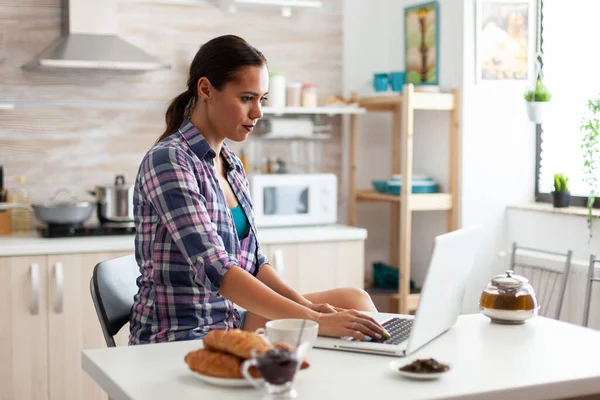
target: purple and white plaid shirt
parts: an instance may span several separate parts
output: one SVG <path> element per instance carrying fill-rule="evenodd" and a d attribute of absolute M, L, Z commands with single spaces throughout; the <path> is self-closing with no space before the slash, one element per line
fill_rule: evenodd
<path fill-rule="evenodd" d="M 152 343 L 202 338 L 211 329 L 231 329 L 239 326 L 240 317 L 232 302 L 218 293 L 222 279 L 231 266 L 237 265 L 256 276 L 260 267 L 268 262 L 262 253 L 255 234 L 254 220 L 247 179 L 240 161 L 224 144 L 221 153 L 224 158 L 227 178 L 251 225 L 249 234 L 239 241 L 232 215 L 218 181 L 213 162 L 216 153 L 192 124 L 186 119 L 179 130 L 150 149 L 142 161 L 135 184 L 134 207 L 136 229 L 135 252 L 141 275 L 137 280 L 139 290 L 135 296 L 130 321 L 130 344 Z"/>

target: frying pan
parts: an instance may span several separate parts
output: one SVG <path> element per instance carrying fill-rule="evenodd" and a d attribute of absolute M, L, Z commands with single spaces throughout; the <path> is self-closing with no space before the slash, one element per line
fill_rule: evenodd
<path fill-rule="evenodd" d="M 18 203 L 0 203 L 0 211 L 3 210 L 17 208 L 24 208 L 33 211 L 37 219 L 41 222 L 46 224 L 69 225 L 76 225 L 85 222 L 92 214 L 95 204 L 84 201 L 79 201 L 73 196 L 69 190 L 65 189 L 58 189 L 48 203 L 39 204 L 25 205 Z M 70 201 L 56 201 L 56 198 L 59 193 L 68 193 L 71 197 Z"/>

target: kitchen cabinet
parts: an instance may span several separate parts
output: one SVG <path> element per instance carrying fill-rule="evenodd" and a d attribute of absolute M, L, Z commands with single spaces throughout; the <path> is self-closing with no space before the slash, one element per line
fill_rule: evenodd
<path fill-rule="evenodd" d="M 108 398 L 81 370 L 81 350 L 106 346 L 91 298 L 89 284 L 95 265 L 101 261 L 134 253 L 133 235 L 108 237 L 49 239 L 30 237 L 0 237 L 0 280 L 4 285 L 0 297 L 0 400 L 95 400 Z M 258 232 L 263 250 L 275 267 L 280 269 L 285 281 L 301 293 L 305 293 L 345 286 L 363 287 L 364 249 L 365 230 L 353 227 L 332 226 L 320 227 L 263 229 Z M 126 325 L 115 339 L 117 345 L 127 345 L 129 329 Z"/>
<path fill-rule="evenodd" d="M 342 287 L 352 287 L 363 288 L 364 282 L 364 240 L 356 240 L 352 241 L 295 243 L 262 245 L 262 250 L 278 273 L 286 283 L 298 292 L 302 294 L 317 292 Z"/>
<path fill-rule="evenodd" d="M 4 323 L 0 333 L 0 398 L 8 400 L 50 400 L 103 399 L 108 398 L 87 375 L 82 372 L 80 359 L 82 349 L 106 346 L 91 298 L 89 284 L 94 266 L 100 261 L 125 255 L 130 252 L 109 252 L 103 253 L 68 254 L 28 256 L 0 257 L 0 280 L 5 283 L 5 289 L 0 292 L 0 317 Z M 128 328 L 124 328 L 118 335 L 117 343 L 122 345 L 127 343 Z"/>

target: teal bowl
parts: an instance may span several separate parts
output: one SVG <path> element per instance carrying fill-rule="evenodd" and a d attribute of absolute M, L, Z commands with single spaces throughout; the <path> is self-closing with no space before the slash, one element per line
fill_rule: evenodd
<path fill-rule="evenodd" d="M 386 194 L 388 189 L 388 184 L 387 180 L 373 180 L 372 183 L 373 188 L 378 192 L 381 193 Z"/>

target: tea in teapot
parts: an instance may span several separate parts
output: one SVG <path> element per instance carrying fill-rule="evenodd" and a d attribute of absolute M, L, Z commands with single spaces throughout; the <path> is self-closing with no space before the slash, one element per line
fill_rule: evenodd
<path fill-rule="evenodd" d="M 527 278 L 516 274 L 509 269 L 505 274 L 495 276 L 484 290 L 481 296 L 479 305 L 482 313 L 490 318 L 494 322 L 506 324 L 521 324 L 538 313 L 539 307 L 535 293 Z"/>

